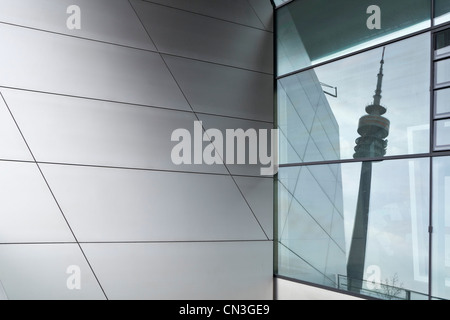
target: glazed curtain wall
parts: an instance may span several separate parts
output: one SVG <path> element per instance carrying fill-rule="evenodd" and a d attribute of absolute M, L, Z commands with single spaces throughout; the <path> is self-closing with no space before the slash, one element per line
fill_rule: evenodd
<path fill-rule="evenodd" d="M 235 129 L 244 126 L 256 128 L 273 128 L 273 57 L 272 6 L 269 0 L 193 0 L 0 0 L 0 195 L 0 299 L 272 299 L 273 265 L 273 234 L 272 179 L 262 177 L 252 168 L 227 168 L 223 165 L 176 166 L 171 160 L 172 132 L 178 128 L 191 130 L 199 118 L 206 127 Z M 76 4 L 81 10 L 81 29 L 70 29 L 73 11 L 67 9 Z"/>
<path fill-rule="evenodd" d="M 278 205 L 276 235 L 276 273 L 280 276 L 359 295 L 385 299 L 407 299 L 450 298 L 450 278 L 448 222 L 450 216 L 448 174 L 450 165 L 448 132 L 449 123 L 448 93 L 450 68 L 448 62 L 450 42 L 446 28 L 449 20 L 450 1 L 435 0 L 395 1 L 322 1 L 297 0 L 278 4 L 276 32 L 277 44 L 277 124 L 280 131 L 280 169 L 277 188 Z M 374 4 L 380 9 L 381 28 L 369 28 L 368 21 L 372 14 L 366 10 Z"/>

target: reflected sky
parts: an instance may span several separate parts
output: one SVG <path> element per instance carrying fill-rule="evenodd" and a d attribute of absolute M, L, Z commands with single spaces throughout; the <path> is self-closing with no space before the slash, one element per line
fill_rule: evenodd
<path fill-rule="evenodd" d="M 346 266 L 351 244 L 358 198 L 361 169 L 361 163 L 348 163 L 337 165 L 324 165 L 284 168 L 280 170 L 279 179 L 282 186 L 280 190 L 289 190 L 280 194 L 279 203 L 279 231 L 280 241 L 301 258 L 303 262 L 281 258 L 281 270 L 307 281 L 320 281 L 319 270 L 323 278 L 333 279 L 337 274 L 346 275 Z M 373 163 L 373 168 L 365 267 L 365 279 L 370 280 L 369 267 L 374 266 L 380 270 L 380 282 L 391 281 L 397 276 L 398 280 L 397 285 L 405 289 L 426 293 L 428 289 L 428 233 L 429 211 L 429 158 L 420 159 L 390 160 Z M 336 189 L 333 205 L 343 212 L 343 220 L 333 221 L 331 232 L 328 232 L 327 223 L 336 212 L 329 205 L 329 193 Z M 338 256 L 342 251 L 334 247 L 324 247 L 331 236 L 330 244 L 340 242 L 340 235 L 345 233 L 345 240 L 343 245 L 347 258 Z M 333 168 L 341 172 L 337 177 L 329 170 Z M 318 271 L 305 273 L 304 270 L 311 267 Z M 304 267 L 298 267 L 294 263 L 301 263 Z M 335 264 L 329 268 L 330 261 Z"/>
<path fill-rule="evenodd" d="M 367 244 L 366 267 L 373 265 L 380 266 L 382 279 L 391 279 L 397 274 L 405 289 L 423 292 L 427 292 L 428 274 L 428 235 L 427 231 L 428 223 L 429 190 L 428 186 L 429 176 L 429 159 L 416 159 L 414 160 L 400 160 L 379 162 L 373 164 L 372 184 L 370 204 L 368 240 Z M 341 164 L 344 207 L 344 215 L 347 252 L 349 252 L 357 204 L 361 163 Z"/>
<path fill-rule="evenodd" d="M 281 152 L 281 162 L 294 163 L 352 159 L 354 154 L 355 141 L 359 136 L 357 131 L 360 118 L 366 114 L 365 107 L 373 102 L 383 48 L 379 48 L 323 65 L 312 70 L 280 79 L 279 84 L 279 125 L 288 143 L 285 152 Z M 398 285 L 406 289 L 424 293 L 428 292 L 429 256 L 430 158 L 376 161 L 373 167 L 366 262 L 364 267 L 377 266 L 381 269 L 381 281 L 391 280 L 398 276 Z M 390 120 L 391 125 L 386 156 L 430 153 L 430 53 L 431 33 L 424 33 L 386 46 L 381 104 L 388 109 L 384 116 Z M 280 181 L 291 193 L 279 202 L 288 203 L 293 195 L 300 209 L 292 210 L 293 205 L 279 208 L 281 218 L 291 223 L 290 236 L 282 239 L 292 241 L 288 245 L 311 267 L 321 269 L 313 264 L 320 257 L 320 241 L 315 242 L 315 250 L 300 252 L 308 243 L 298 243 L 307 229 L 308 237 L 318 226 L 327 231 L 322 221 L 331 212 L 321 208 L 309 209 L 308 204 L 313 201 L 324 208 L 334 178 L 342 179 L 342 199 L 335 198 L 334 206 L 342 200 L 344 224 L 338 228 L 345 230 L 345 249 L 348 256 L 352 239 L 358 196 L 361 171 L 361 162 L 344 164 L 322 165 L 280 169 Z M 309 61 L 307 55 L 293 54 L 307 51 L 293 30 L 285 23 L 279 58 L 281 70 L 323 62 L 335 57 L 331 55 Z M 440 218 L 446 229 L 440 232 L 439 247 L 435 247 L 434 257 L 443 257 L 436 276 L 440 282 L 447 272 L 450 254 L 445 249 L 450 239 L 445 233 L 448 227 L 442 216 L 448 213 L 446 200 L 445 214 L 440 211 Z M 449 200 L 450 180 L 441 181 L 435 176 L 435 189 Z M 326 131 L 327 126 L 333 122 L 321 117 L 318 110 L 325 111 L 331 110 L 339 128 Z M 429 21 L 398 31 L 406 34 L 429 27 Z M 338 88 L 338 97 L 324 95 L 318 99 L 323 90 L 334 91 L 317 83 Z M 446 94 L 442 90 L 438 112 L 447 113 Z M 365 42 L 362 48 L 352 47 L 345 49 L 349 53 L 381 42 L 379 38 L 371 42 Z M 289 271 L 308 270 L 309 276 L 315 273 L 296 260 L 297 266 Z M 302 178 L 307 167 L 316 180 Z M 340 148 L 339 159 L 330 152 L 330 142 L 334 149 Z M 436 289 L 434 295 L 444 297 L 446 288 Z M 333 165 L 340 168 L 334 176 L 328 173 Z M 309 197 L 302 189 L 319 190 Z M 448 21 L 450 16 L 444 14 L 435 21 Z M 339 143 L 330 139 L 332 132 L 339 137 Z M 315 145 L 315 153 L 308 151 L 312 140 Z M 311 276 L 307 281 L 322 283 Z M 329 248 L 327 259 L 334 253 Z M 289 220 L 293 213 L 297 215 L 295 219 Z M 391 39 L 401 34 L 390 34 Z M 326 134 L 330 141 L 321 138 Z M 346 52 L 340 51 L 337 55 L 341 56 Z M 293 236 L 295 232 L 302 234 Z"/>
<path fill-rule="evenodd" d="M 450 297 L 450 157 L 440 157 L 434 159 L 433 175 L 433 222 L 434 226 L 433 239 L 433 295 L 448 298 Z"/>
<path fill-rule="evenodd" d="M 431 0 L 398 0 L 394 1 L 380 0 L 375 2 L 367 0 L 344 0 L 338 1 L 316 0 L 314 1 L 294 1 L 278 11 L 277 27 L 279 75 L 285 74 L 321 62 L 363 49 L 431 27 Z M 367 12 L 367 8 L 374 4 L 380 8 L 382 17 L 380 29 L 369 29 L 367 23 L 370 16 Z M 317 41 L 317 39 L 326 39 L 326 41 Z M 446 8 L 442 8 L 445 13 Z"/>
<path fill-rule="evenodd" d="M 429 91 L 430 81 L 430 54 L 429 50 L 430 34 L 424 34 L 386 47 L 383 84 L 382 103 L 388 110 L 385 116 L 391 121 L 391 129 L 388 139 L 387 155 L 395 155 L 417 153 L 425 153 L 429 151 L 429 116 L 430 95 Z M 365 114 L 365 107 L 373 101 L 382 52 L 382 47 L 368 52 L 316 68 L 315 71 L 320 81 L 327 84 L 338 88 L 338 98 L 326 96 L 329 104 L 339 125 L 340 133 L 341 159 L 353 158 L 355 140 L 358 136 L 357 130 L 359 118 Z"/>
<path fill-rule="evenodd" d="M 344 50 L 338 52 L 316 60 L 312 61 L 311 65 L 319 64 L 333 59 L 338 58 L 351 53 L 368 48 L 372 46 L 375 46 L 381 43 L 387 42 L 391 40 L 396 39 L 415 32 L 428 28 L 430 24 L 428 20 L 423 22 L 419 23 L 404 29 L 391 33 L 369 41 L 365 42 Z M 450 19 L 450 15 L 449 13 L 447 19 Z"/>

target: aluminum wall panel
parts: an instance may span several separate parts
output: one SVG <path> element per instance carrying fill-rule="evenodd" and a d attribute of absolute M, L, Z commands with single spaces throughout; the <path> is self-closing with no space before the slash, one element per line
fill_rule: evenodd
<path fill-rule="evenodd" d="M 238 143 L 236 138 L 234 143 L 235 151 L 234 164 L 229 164 L 232 162 L 227 160 L 227 144 L 232 145 L 233 141 L 226 138 L 227 130 L 233 130 L 233 131 L 241 129 L 247 132 L 248 130 L 258 132 L 257 136 L 258 144 L 260 138 L 259 131 L 260 129 L 267 130 L 268 140 L 270 143 L 270 131 L 273 127 L 273 125 L 269 123 L 237 119 L 217 116 L 204 115 L 200 114 L 199 117 L 206 129 L 217 129 L 222 133 L 224 142 L 222 149 L 216 142 L 215 145 L 219 153 L 227 164 L 226 165 L 233 175 L 242 175 L 261 176 L 261 168 L 268 168 L 270 165 L 263 165 L 260 160 L 261 160 L 259 149 L 258 148 L 257 160 L 257 164 L 250 164 L 249 153 L 249 140 L 246 138 L 246 159 L 244 164 L 238 164 L 237 154 L 238 155 L 237 147 Z M 267 148 L 266 155 L 271 155 L 270 150 L 270 144 Z M 261 152 L 262 155 L 265 152 Z"/>
<path fill-rule="evenodd" d="M 107 294 L 110 299 L 148 299 L 163 300 L 167 299 L 198 300 L 267 300 L 272 299 L 272 242 L 267 240 L 262 242 L 202 243 L 119 244 L 83 244 L 83 249 L 102 283 Z"/>
<path fill-rule="evenodd" d="M 73 242 L 75 241 L 65 220 L 53 198 L 36 164 L 28 163 L 0 162 L 0 194 L 2 195 L 0 203 L 0 243 L 51 242 Z"/>
<path fill-rule="evenodd" d="M 30 244 L 28 245 L 4 245 L 0 246 L 0 275 L 4 290 L 9 300 L 104 300 L 105 296 L 102 291 L 83 255 L 78 245 L 74 244 L 49 244 L 45 245 L 39 244 Z M 80 289 L 75 289 L 71 290 L 72 287 L 67 285 L 71 281 L 70 276 L 75 273 L 67 273 L 69 266 L 79 267 L 80 275 Z"/>
<path fill-rule="evenodd" d="M 273 122 L 273 77 L 269 75 L 192 60 L 169 56 L 164 56 L 165 59 L 187 98 L 196 112 L 200 112 L 250 119 Z"/>
<path fill-rule="evenodd" d="M 22 137 L 5 103 L 0 95 L 0 159 L 17 160 L 31 161 L 33 160 L 32 156 L 27 147 L 25 142 Z"/>
<path fill-rule="evenodd" d="M 188 11 L 208 16 L 215 18 L 245 25 L 256 28 L 263 28 L 263 24 L 259 19 L 254 10 L 247 1 L 237 0 L 216 0 L 212 1 L 208 0 L 192 0 L 188 1 L 182 0 L 148 0 L 148 2 L 155 3 Z M 268 3 L 271 0 L 267 0 Z"/>
<path fill-rule="evenodd" d="M 272 44 L 273 40 L 272 33 L 231 23 L 179 10 L 137 0 L 131 0 L 146 28 L 159 51 L 165 53 L 242 68 L 264 72 L 272 74 L 273 52 Z"/>
<path fill-rule="evenodd" d="M 248 0 L 248 1 L 255 11 L 257 15 L 260 20 L 264 25 L 266 29 L 267 30 L 273 32 L 273 30 L 274 10 L 270 0 Z"/>
<path fill-rule="evenodd" d="M 52 165 L 41 165 L 50 185 L 78 239 L 83 242 L 104 241 L 159 241 L 266 240 L 264 233 L 230 177 L 205 174 L 194 174 L 76 167 Z"/>
<path fill-rule="evenodd" d="M 238 177 L 234 177 L 235 180 L 254 213 L 269 239 L 273 239 L 273 195 L 273 179 L 268 178 Z"/>
<path fill-rule="evenodd" d="M 4 86 L 100 99 L 139 104 L 175 109 L 190 110 L 188 105 L 176 84 L 159 55 L 155 53 L 84 40 L 6 25 L 0 25 L 0 40 L 2 44 L 2 49 L 0 53 L 0 85 Z"/>
<path fill-rule="evenodd" d="M 184 129 L 190 132 L 193 146 L 195 137 L 194 130 L 194 123 L 197 119 L 192 113 L 112 103 L 44 94 L 34 93 L 5 89 L 4 94 L 37 160 L 43 162 L 51 162 L 73 164 L 183 171 L 193 171 L 219 173 L 226 173 L 225 167 L 221 165 L 176 165 L 172 160 L 172 150 L 180 142 L 171 140 L 173 132 L 178 129 Z M 191 164 L 195 160 L 192 155 Z"/>
<path fill-rule="evenodd" d="M 80 37 L 150 50 L 156 50 L 144 29 L 137 18 L 133 9 L 130 5 L 127 0 L 36 0 L 2 0 L 0 3 L 0 21 L 12 24 Z M 69 28 L 67 22 L 72 22 L 73 11 L 67 9 L 73 5 L 77 5 L 80 9 L 80 29 L 73 29 Z"/>

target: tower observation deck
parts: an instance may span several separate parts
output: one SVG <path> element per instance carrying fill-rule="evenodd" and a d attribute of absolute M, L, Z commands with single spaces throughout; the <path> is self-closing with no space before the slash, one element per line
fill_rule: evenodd
<path fill-rule="evenodd" d="M 354 157 L 355 159 L 366 158 L 371 158 L 382 157 L 386 155 L 386 150 L 388 142 L 386 139 L 389 135 L 390 121 L 382 115 L 386 114 L 387 109 L 381 105 L 382 91 L 383 72 L 385 48 L 383 48 L 383 54 L 380 69 L 378 76 L 378 80 L 373 102 L 373 103 L 365 108 L 368 115 L 362 116 L 359 122 L 358 132 L 361 136 L 356 140 L 356 144 Z"/>

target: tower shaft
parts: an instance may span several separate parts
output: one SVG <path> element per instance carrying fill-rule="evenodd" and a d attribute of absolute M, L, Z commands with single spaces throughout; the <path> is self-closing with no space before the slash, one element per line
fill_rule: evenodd
<path fill-rule="evenodd" d="M 365 160 L 362 164 L 358 197 L 354 226 L 347 267 L 348 290 L 359 294 L 363 288 L 363 282 L 365 270 L 370 204 L 372 172 L 373 163 Z M 356 140 L 356 144 L 354 158 L 358 159 L 383 157 L 385 155 L 388 141 L 385 139 L 389 136 L 390 121 L 381 115 L 386 113 L 386 108 L 381 105 L 385 48 L 383 48 L 382 59 L 380 63 L 380 70 L 377 77 L 377 83 L 373 103 L 366 107 L 367 115 L 360 118 L 358 130 L 360 137 Z"/>
<path fill-rule="evenodd" d="M 356 213 L 353 232 L 351 245 L 347 267 L 348 290 L 354 292 L 359 293 L 363 287 L 363 283 L 367 242 L 370 200 L 372 171 L 372 162 L 363 162 L 362 165 L 358 199 Z"/>

